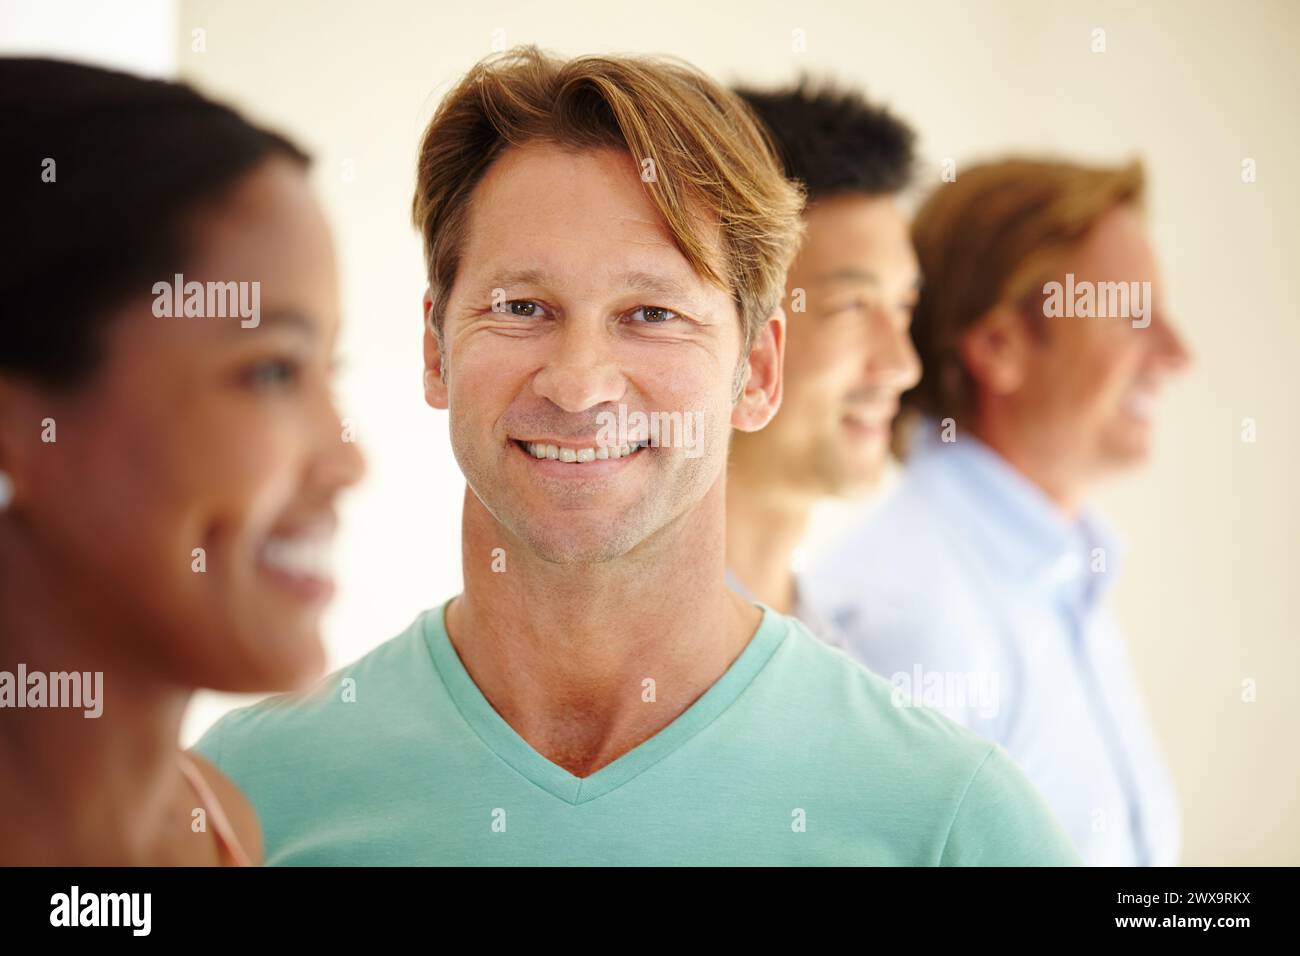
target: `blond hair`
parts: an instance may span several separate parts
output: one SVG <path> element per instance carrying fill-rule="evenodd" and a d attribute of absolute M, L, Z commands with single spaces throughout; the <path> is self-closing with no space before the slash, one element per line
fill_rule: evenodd
<path fill-rule="evenodd" d="M 912 235 L 925 281 L 912 323 L 912 337 L 923 366 L 922 380 L 902 398 L 907 419 L 921 414 L 936 418 L 968 419 L 975 410 L 975 385 L 960 358 L 959 343 L 963 333 L 999 304 L 1028 305 L 1097 222 L 1117 205 L 1142 203 L 1145 175 L 1140 161 L 1114 167 L 1015 158 L 976 166 L 962 172 L 957 180 L 938 187 L 914 219 Z M 895 430 L 904 445 L 906 427 Z"/>
<path fill-rule="evenodd" d="M 412 217 L 423 238 L 432 307 L 430 321 L 439 336 L 465 237 L 470 196 L 487 169 L 506 150 L 535 140 L 578 149 L 613 147 L 626 151 L 643 171 L 642 180 L 679 250 L 698 275 L 732 293 L 742 320 L 743 354 L 747 354 L 756 332 L 782 300 L 786 275 L 802 234 L 803 191 L 784 177 L 767 132 L 744 102 L 688 64 L 672 58 L 641 56 L 585 56 L 566 61 L 526 44 L 487 58 L 475 65 L 440 104 L 421 140 Z M 721 227 L 720 254 L 711 253 L 712 231 Z M 717 219 L 702 222 L 701 212 Z"/>

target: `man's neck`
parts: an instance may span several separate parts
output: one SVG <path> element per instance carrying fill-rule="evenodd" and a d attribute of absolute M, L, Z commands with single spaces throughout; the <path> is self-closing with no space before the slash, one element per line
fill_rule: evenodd
<path fill-rule="evenodd" d="M 726 554 L 728 566 L 739 581 L 756 599 L 781 613 L 791 613 L 795 598 L 794 578 L 792 570 L 794 552 L 804 537 L 813 509 L 814 499 L 762 484 L 747 482 L 741 473 L 733 471 L 727 486 Z"/>
<path fill-rule="evenodd" d="M 1067 447 L 1054 447 L 1048 443 L 1023 434 L 1009 427 L 1002 426 L 986 417 L 974 430 L 975 435 L 1012 467 L 1038 488 L 1053 502 L 1066 518 L 1072 521 L 1078 518 L 1083 507 L 1088 482 Z"/>
<path fill-rule="evenodd" d="M 699 505 L 622 556 L 594 564 L 559 564 L 541 559 L 499 524 L 468 488 L 465 497 L 463 524 L 464 593 L 447 608 L 448 635 L 472 679 L 496 711 L 539 753 L 577 776 L 589 776 L 670 724 L 724 674 L 754 636 L 762 612 L 725 588 L 723 481 L 721 477 Z M 495 571 L 486 557 L 506 541 L 507 570 Z"/>

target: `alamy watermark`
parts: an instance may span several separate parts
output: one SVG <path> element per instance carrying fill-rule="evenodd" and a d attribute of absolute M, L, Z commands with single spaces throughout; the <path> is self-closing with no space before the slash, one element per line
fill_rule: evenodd
<path fill-rule="evenodd" d="M 151 892 L 98 893 L 81 891 L 78 885 L 72 885 L 67 893 L 56 893 L 50 897 L 51 910 L 49 920 L 52 927 L 122 927 L 131 929 L 134 936 L 148 936 L 151 931 Z"/>
<path fill-rule="evenodd" d="M 1076 283 L 1074 273 L 1067 273 L 1063 284 L 1054 280 L 1043 285 L 1043 294 L 1047 297 L 1043 305 L 1044 317 L 1122 318 L 1130 319 L 1133 328 L 1145 328 L 1151 323 L 1151 281 L 1092 282 L 1085 280 Z"/>
<path fill-rule="evenodd" d="M 154 294 L 153 313 L 156 317 L 241 318 L 241 328 L 256 328 L 260 323 L 260 281 L 201 282 L 184 280 L 183 274 L 177 273 L 171 283 L 161 281 L 154 284 L 152 290 Z"/>
<path fill-rule="evenodd" d="M 602 411 L 596 416 L 599 429 L 595 440 L 602 446 L 619 446 L 648 441 L 652 447 L 679 447 L 685 449 L 686 458 L 697 458 L 703 455 L 704 427 L 704 413 L 700 411 L 653 411 L 649 412 L 629 411 L 625 404 L 619 403 L 617 416 L 613 411 Z"/>
<path fill-rule="evenodd" d="M 103 709 L 103 672 L 56 672 L 28 671 L 25 663 L 19 662 L 16 673 L 0 670 L 0 708 L 59 708 L 84 709 L 84 718 L 93 719 L 101 716 Z"/>
<path fill-rule="evenodd" d="M 995 717 L 999 710 L 999 684 L 997 671 L 980 671 L 964 672 L 925 670 L 917 663 L 911 671 L 899 671 L 891 675 L 891 703 L 896 707 L 925 707 L 949 714 L 962 711 L 971 711 L 986 719 Z"/>

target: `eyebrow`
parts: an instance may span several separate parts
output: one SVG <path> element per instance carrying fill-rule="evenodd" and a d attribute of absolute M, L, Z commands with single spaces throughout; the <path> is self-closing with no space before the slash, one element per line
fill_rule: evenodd
<path fill-rule="evenodd" d="M 658 295 L 691 299 L 690 291 L 674 279 L 650 273 L 639 271 L 628 271 L 615 277 L 617 281 L 621 281 L 636 291 Z"/>
<path fill-rule="evenodd" d="M 484 289 L 490 296 L 492 289 L 512 285 L 544 284 L 550 280 L 549 274 L 544 270 L 536 268 L 529 268 L 510 271 L 498 277 L 495 281 Z"/>
<path fill-rule="evenodd" d="M 815 277 L 813 281 L 817 284 L 839 282 L 862 282 L 874 285 L 880 285 L 879 276 L 870 270 L 857 268 L 841 268 Z M 918 274 L 912 285 L 913 289 L 919 291 L 923 284 L 922 276 Z"/>
<path fill-rule="evenodd" d="M 318 335 L 318 324 L 296 309 L 280 308 L 268 311 L 259 317 L 259 327 L 275 327 L 295 330 L 314 338 Z M 248 331 L 235 322 L 234 327 L 243 331 Z"/>
<path fill-rule="evenodd" d="M 613 282 L 622 284 L 632 291 L 682 300 L 686 306 L 698 313 L 700 308 L 692 291 L 676 279 L 658 274 L 641 270 L 629 270 L 612 276 Z M 548 271 L 538 268 L 527 268 L 510 271 L 499 276 L 496 282 L 485 290 L 489 294 L 493 288 L 502 288 L 512 285 L 548 284 L 554 280 Z"/>

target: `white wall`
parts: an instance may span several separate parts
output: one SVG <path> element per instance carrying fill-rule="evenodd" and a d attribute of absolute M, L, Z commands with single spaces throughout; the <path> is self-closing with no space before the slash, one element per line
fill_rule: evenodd
<path fill-rule="evenodd" d="M 0 55 L 37 55 L 80 60 L 152 76 L 174 77 L 177 62 L 175 35 L 178 0 L 0 0 Z"/>

